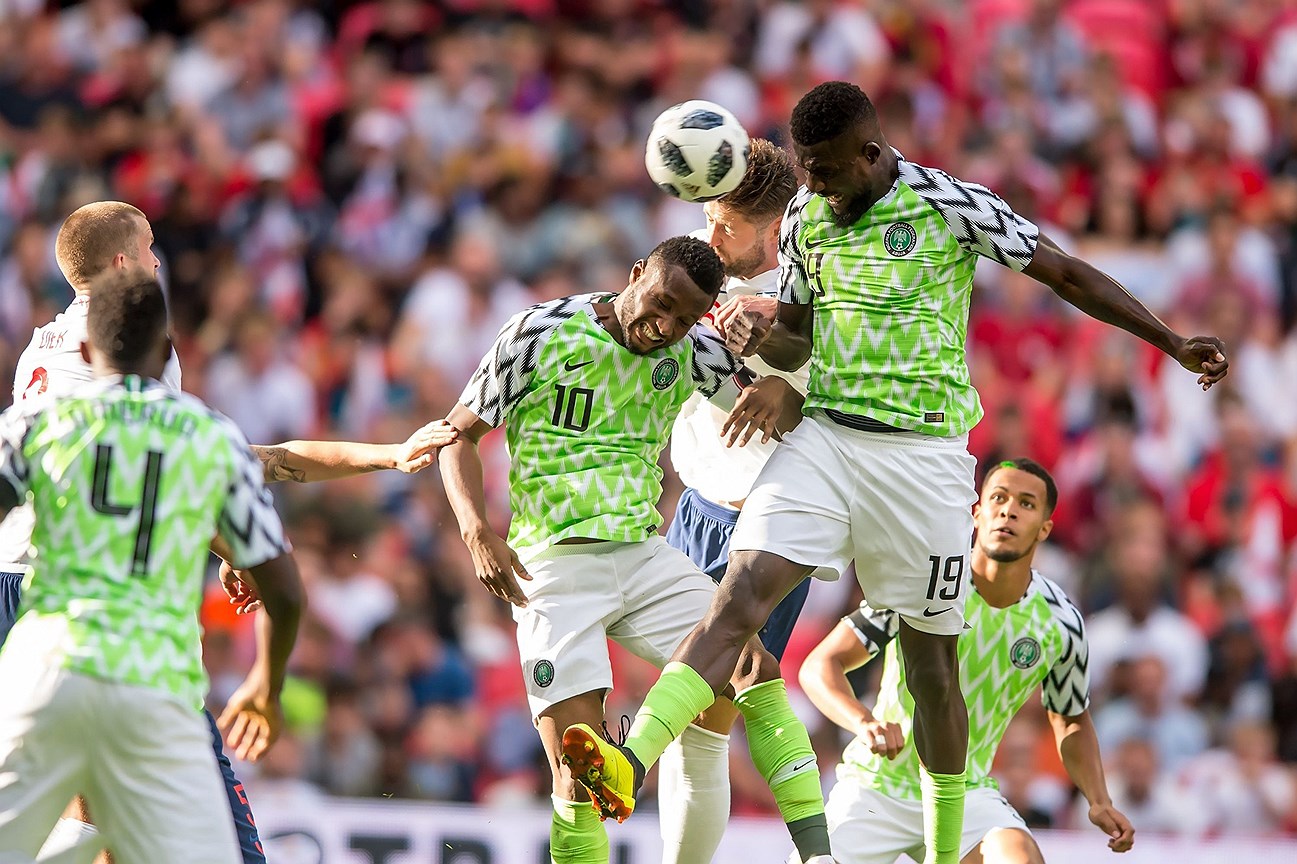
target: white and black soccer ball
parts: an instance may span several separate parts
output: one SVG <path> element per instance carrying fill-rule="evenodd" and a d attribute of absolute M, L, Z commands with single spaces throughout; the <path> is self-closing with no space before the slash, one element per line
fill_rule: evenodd
<path fill-rule="evenodd" d="M 721 197 L 737 187 L 746 171 L 749 143 L 748 133 L 731 113 L 720 105 L 705 100 L 692 100 L 671 107 L 657 117 L 648 138 L 645 161 L 650 178 L 665 192 L 686 201 L 703 202 Z"/>

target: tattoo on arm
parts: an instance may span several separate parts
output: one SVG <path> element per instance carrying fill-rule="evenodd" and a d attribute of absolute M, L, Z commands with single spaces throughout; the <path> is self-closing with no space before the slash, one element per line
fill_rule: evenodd
<path fill-rule="evenodd" d="M 287 450 L 282 447 L 270 447 L 253 445 L 252 450 L 263 464 L 264 478 L 265 482 L 277 482 L 288 481 L 300 483 L 306 482 L 306 475 L 304 470 L 292 467 L 287 464 L 289 454 Z"/>

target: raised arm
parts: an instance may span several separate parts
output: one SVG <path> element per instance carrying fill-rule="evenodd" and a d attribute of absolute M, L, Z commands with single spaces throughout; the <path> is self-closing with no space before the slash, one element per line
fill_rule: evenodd
<path fill-rule="evenodd" d="M 905 745 L 899 725 L 893 723 L 882 723 L 857 699 L 847 678 L 847 673 L 867 663 L 874 654 L 848 619 L 844 619 L 816 646 L 803 662 L 799 674 L 799 683 L 810 700 L 831 722 L 869 742 L 872 751 L 890 759 L 895 757 Z"/>
<path fill-rule="evenodd" d="M 477 577 L 493 595 L 521 607 L 528 603 L 516 579 L 530 580 L 516 553 L 491 527 L 487 518 L 482 466 L 478 445 L 491 426 L 463 404 L 457 404 L 448 417 L 449 423 L 461 433 L 458 440 L 446 449 L 442 457 L 441 471 L 446 494 L 461 530 L 461 535 L 473 559 Z"/>
<path fill-rule="evenodd" d="M 1088 709 L 1072 717 L 1048 711 L 1060 757 L 1068 774 L 1088 803 L 1090 821 L 1109 836 L 1109 848 L 1116 852 L 1125 852 L 1132 847 L 1135 832 L 1128 818 L 1115 808 L 1109 794 L 1103 769 L 1099 745 L 1090 713 Z"/>
<path fill-rule="evenodd" d="M 445 420 L 437 420 L 418 429 L 405 442 L 393 444 L 374 444 L 359 442 L 313 441 L 291 441 L 276 445 L 253 445 L 252 450 L 262 463 L 266 482 L 313 482 L 337 479 L 378 470 L 393 469 L 413 474 L 434 463 L 439 450 L 453 442 L 459 432 Z"/>
<path fill-rule="evenodd" d="M 1063 251 L 1051 239 L 1041 234 L 1033 257 L 1023 270 L 1025 274 L 1051 288 L 1059 297 L 1097 320 L 1120 328 L 1142 339 L 1175 359 L 1186 369 L 1199 374 L 1198 381 L 1205 391 L 1227 374 L 1228 366 L 1224 345 L 1218 338 L 1207 336 L 1182 337 L 1174 332 L 1117 282 L 1091 265 Z"/>

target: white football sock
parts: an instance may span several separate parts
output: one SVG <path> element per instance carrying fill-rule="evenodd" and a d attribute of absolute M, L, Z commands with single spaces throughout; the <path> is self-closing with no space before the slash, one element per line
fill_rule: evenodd
<path fill-rule="evenodd" d="M 664 846 L 663 864 L 709 864 L 721 842 L 730 815 L 729 737 L 690 724 L 680 736 L 668 746 L 658 763 L 659 809 L 661 834 Z"/>
<path fill-rule="evenodd" d="M 103 845 L 94 826 L 76 819 L 60 818 L 46 840 L 37 857 L 38 864 L 92 864 Z"/>

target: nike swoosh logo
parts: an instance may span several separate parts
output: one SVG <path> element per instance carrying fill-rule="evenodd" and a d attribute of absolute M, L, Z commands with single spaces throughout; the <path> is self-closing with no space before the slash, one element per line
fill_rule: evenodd
<path fill-rule="evenodd" d="M 835 240 L 841 239 L 842 238 L 830 236 L 812 243 L 808 240 L 805 244 L 806 250 L 810 250 L 826 244 Z"/>
<path fill-rule="evenodd" d="M 594 362 L 593 359 L 578 363 L 574 363 L 570 360 L 565 363 L 564 368 L 567 371 L 574 371 L 590 364 Z"/>
<path fill-rule="evenodd" d="M 815 762 L 814 757 L 803 762 L 793 766 L 792 771 L 794 772 L 798 772 L 811 765 Z"/>
<path fill-rule="evenodd" d="M 948 611 L 949 611 L 954 607 L 947 607 L 933 612 L 930 608 L 926 608 L 923 612 L 923 617 L 934 617 L 943 614 Z"/>

